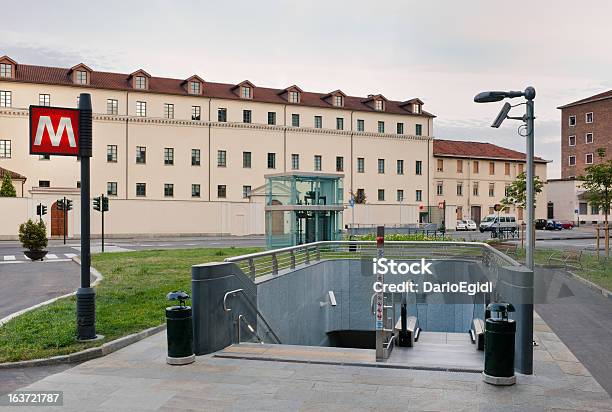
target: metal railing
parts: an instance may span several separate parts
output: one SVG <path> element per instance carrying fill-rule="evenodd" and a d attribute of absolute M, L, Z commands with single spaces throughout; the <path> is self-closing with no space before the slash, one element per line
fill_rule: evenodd
<path fill-rule="evenodd" d="M 274 343 L 281 344 L 280 340 L 261 313 L 245 293 L 243 289 L 235 289 L 225 293 L 222 303 L 225 312 L 231 312 L 232 310 L 228 305 L 228 298 L 239 295 L 240 294 L 256 314 L 256 316 L 263 324 L 267 328 L 266 335 L 271 336 Z M 241 323 L 244 323 L 248 329 L 260 343 L 265 343 L 265 340 L 257 333 L 256 329 L 249 323 L 244 314 L 239 314 L 235 320 L 236 335 L 237 343 L 241 343 Z"/>
<path fill-rule="evenodd" d="M 376 257 L 376 241 L 352 241 L 322 241 L 228 258 L 224 261 L 236 263 L 253 281 L 256 277 L 268 275 L 277 275 L 285 270 L 292 270 L 321 260 L 338 259 L 358 259 Z M 487 244 L 478 242 L 434 241 L 385 241 L 385 257 L 396 259 L 426 258 L 433 259 L 468 259 L 482 262 L 487 268 L 496 269 L 501 266 L 521 266 L 518 262 Z"/>

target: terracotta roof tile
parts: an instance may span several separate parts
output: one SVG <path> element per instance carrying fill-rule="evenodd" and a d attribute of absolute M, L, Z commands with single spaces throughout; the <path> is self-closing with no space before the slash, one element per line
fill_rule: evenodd
<path fill-rule="evenodd" d="M 69 73 L 70 69 L 62 68 L 18 64 L 14 81 L 22 82 L 74 86 L 81 86 L 72 83 Z M 89 87 L 116 90 L 133 90 L 130 85 L 128 74 L 91 71 Z M 182 85 L 186 79 L 175 79 L 159 77 L 150 77 L 149 82 L 149 92 L 189 96 L 189 94 Z M 221 83 L 204 82 L 201 96 L 237 100 L 241 99 L 232 90 L 237 85 Z M 284 89 L 276 89 L 261 87 L 255 87 L 253 91 L 253 101 L 282 104 L 290 104 L 282 96 Z M 334 107 L 324 99 L 329 93 L 302 92 L 301 101 L 295 105 L 317 107 Z M 350 96 L 345 96 L 344 108 L 349 110 L 375 112 L 375 110 L 366 103 L 369 98 Z M 403 102 L 393 101 L 387 101 L 385 113 L 396 114 L 412 114 L 409 106 L 401 106 Z M 436 117 L 432 114 L 424 111 L 420 114 L 413 115 L 428 117 Z M 12 79 L 2 79 L 10 81 Z M 139 92 L 148 92 L 139 90 Z"/>
<path fill-rule="evenodd" d="M 607 99 L 612 98 L 612 90 L 610 90 L 605 92 L 594 95 L 590 97 L 586 98 L 564 105 L 558 107 L 558 109 L 560 109 L 569 107 L 581 104 L 589 103 L 594 101 Z"/>
<path fill-rule="evenodd" d="M 4 178 L 4 176 L 6 173 L 10 173 L 11 179 L 15 180 L 19 179 L 20 180 L 24 180 L 28 179 L 24 176 L 16 172 L 0 167 L 0 179 Z"/>
<path fill-rule="evenodd" d="M 525 160 L 526 157 L 524 153 L 498 146 L 490 143 L 466 141 L 455 141 L 451 140 L 433 139 L 433 152 L 434 156 L 451 156 L 477 158 L 483 158 L 517 160 Z M 548 162 L 540 157 L 535 157 L 535 161 L 542 162 Z"/>

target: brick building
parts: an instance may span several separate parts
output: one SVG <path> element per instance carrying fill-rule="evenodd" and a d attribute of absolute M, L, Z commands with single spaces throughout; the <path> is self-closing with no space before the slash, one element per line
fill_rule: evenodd
<path fill-rule="evenodd" d="M 582 175 L 587 167 L 597 161 L 597 149 L 605 148 L 608 155 L 612 155 L 612 90 L 558 107 L 562 114 L 561 130 L 562 134 L 561 145 L 561 179 L 570 179 Z"/>

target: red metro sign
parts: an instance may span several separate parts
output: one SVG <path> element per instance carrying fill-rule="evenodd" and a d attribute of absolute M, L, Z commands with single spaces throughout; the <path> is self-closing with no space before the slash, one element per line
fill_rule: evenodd
<path fill-rule="evenodd" d="M 79 121 L 80 113 L 79 109 L 64 108 L 41 106 L 30 106 L 30 154 L 47 155 L 79 156 Z"/>

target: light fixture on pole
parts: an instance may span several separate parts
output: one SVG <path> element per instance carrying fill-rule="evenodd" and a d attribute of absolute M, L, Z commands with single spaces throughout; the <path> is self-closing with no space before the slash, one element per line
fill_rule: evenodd
<path fill-rule="evenodd" d="M 488 91 L 477 94 L 474 98 L 475 103 L 488 103 L 500 101 L 509 98 L 524 97 L 527 101 L 518 105 L 526 104 L 526 112 L 524 116 L 511 118 L 508 114 L 513 106 L 506 102 L 491 127 L 499 128 L 505 119 L 519 120 L 523 122 L 527 133 L 521 135 L 526 137 L 526 161 L 527 165 L 526 186 L 526 210 L 527 214 L 526 243 L 526 260 L 525 264 L 533 273 L 534 267 L 535 233 L 534 220 L 534 207 L 535 203 L 534 190 L 534 100 L 537 91 L 532 87 L 528 87 L 523 91 Z M 521 348 L 532 348 L 533 336 L 533 303 L 521 305 L 517 312 L 518 340 Z M 519 353 L 516 364 L 519 371 L 524 374 L 533 374 L 533 353 L 532 349 Z"/>

